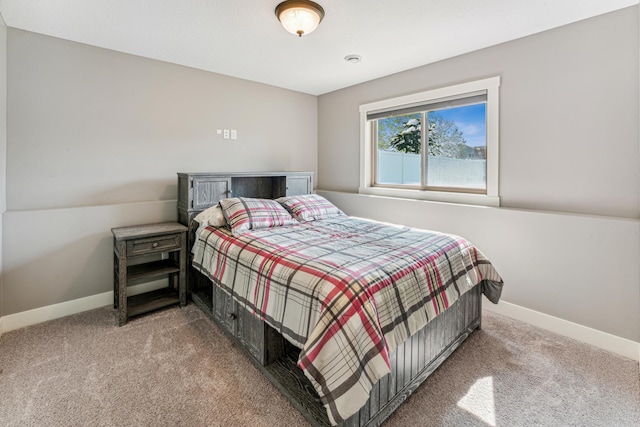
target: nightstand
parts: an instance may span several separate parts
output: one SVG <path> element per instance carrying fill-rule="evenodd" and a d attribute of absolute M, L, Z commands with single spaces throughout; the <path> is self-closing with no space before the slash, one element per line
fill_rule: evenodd
<path fill-rule="evenodd" d="M 183 307 L 186 302 L 187 227 L 175 222 L 162 223 L 113 228 L 114 272 L 114 306 L 118 311 L 118 326 L 126 325 L 128 318 L 179 303 Z M 140 282 L 163 278 L 167 277 L 169 281 L 168 287 L 127 297 L 127 286 L 133 282 Z"/>

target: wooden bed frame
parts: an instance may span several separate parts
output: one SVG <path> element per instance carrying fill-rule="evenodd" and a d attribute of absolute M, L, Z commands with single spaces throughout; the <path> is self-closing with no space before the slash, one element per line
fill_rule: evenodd
<path fill-rule="evenodd" d="M 280 390 L 313 426 L 330 426 L 326 412 L 314 388 L 296 363 L 299 349 L 290 344 L 275 330 L 236 303 L 229 295 L 189 265 L 188 272 L 188 292 L 193 302 L 199 307 L 237 343 L 266 377 Z M 366 404 L 355 414 L 339 425 L 345 427 L 377 426 L 390 416 L 429 375 L 476 329 L 481 327 L 481 286 L 477 285 L 458 299 L 454 304 L 406 341 L 390 354 L 392 372 L 376 383 Z M 195 231 L 198 225 L 193 219 L 200 212 L 227 197 L 246 197 L 275 198 L 287 195 L 310 194 L 313 189 L 313 174 L 305 172 L 271 172 L 267 173 L 178 173 L 178 214 L 180 223 L 189 226 L 189 249 L 193 246 Z"/>

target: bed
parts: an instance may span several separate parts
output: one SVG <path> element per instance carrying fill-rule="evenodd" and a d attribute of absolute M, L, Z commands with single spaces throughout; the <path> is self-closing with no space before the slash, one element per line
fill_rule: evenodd
<path fill-rule="evenodd" d="M 179 174 L 179 217 L 190 229 L 190 240 L 193 245 L 192 264 L 189 275 L 189 290 L 192 300 L 216 321 L 241 346 L 272 383 L 290 399 L 312 425 L 364 426 L 381 424 L 481 322 L 481 297 L 483 293 L 495 303 L 500 296 L 503 281 L 479 250 L 460 237 L 349 217 L 325 199 L 312 193 L 312 174 L 267 173 L 261 174 Z M 197 182 L 227 182 L 220 189 Z M 199 203 L 199 192 L 209 200 Z"/>

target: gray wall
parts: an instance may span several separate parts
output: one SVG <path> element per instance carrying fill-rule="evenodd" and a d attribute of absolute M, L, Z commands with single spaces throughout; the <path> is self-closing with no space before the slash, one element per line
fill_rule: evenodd
<path fill-rule="evenodd" d="M 500 102 L 500 190 L 502 206 L 637 218 L 639 206 L 638 158 L 638 7 L 633 7 L 592 19 L 384 78 L 321 96 L 319 102 L 319 188 L 355 192 L 359 184 L 359 105 L 365 103 L 496 75 L 501 76 Z"/>
<path fill-rule="evenodd" d="M 6 98 L 7 88 L 6 81 L 7 69 L 6 65 L 7 61 L 7 28 L 2 18 L 0 16 L 0 241 L 1 243 L 3 238 L 3 216 L 6 209 L 6 130 L 7 126 L 6 121 Z M 0 243 L 0 318 L 3 316 L 3 259 L 2 244 Z M 0 334 L 2 329 L 0 326 Z"/>
<path fill-rule="evenodd" d="M 110 227 L 176 219 L 177 172 L 301 170 L 315 172 L 317 163 L 317 97 L 273 87 L 8 28 L 8 114 L 6 190 L 7 211 L 4 224 L 4 298 L 1 309 L 4 316 L 112 290 L 112 256 Z M 238 129 L 238 140 L 225 140 L 215 133 L 217 129 Z"/>
<path fill-rule="evenodd" d="M 336 192 L 326 194 L 352 214 L 437 229 L 470 237 L 497 265 L 505 280 L 504 301 L 640 342 L 640 301 L 639 158 L 639 10 L 637 6 L 327 94 L 319 97 L 319 188 Z M 502 208 L 470 208 L 466 206 L 370 198 L 355 195 L 359 184 L 359 104 L 496 75 L 501 76 L 500 101 L 500 192 Z"/>
<path fill-rule="evenodd" d="M 639 34 L 639 7 L 635 7 L 321 96 L 316 97 L 2 27 L 0 44 L 6 44 L 7 81 L 7 139 L 0 133 L 0 153 L 6 140 L 6 172 L 0 169 L 0 183 L 6 179 L 6 192 L 0 184 L 0 205 L 6 205 L 2 227 L 3 281 L 0 285 L 0 314 L 4 316 L 109 291 L 112 285 L 110 227 L 175 219 L 176 171 L 316 170 L 318 187 L 349 213 L 455 233 L 470 238 L 493 260 L 506 281 L 504 301 L 640 342 L 639 122 Z M 500 183 L 503 208 L 496 209 L 355 195 L 359 182 L 359 104 L 494 75 L 502 76 L 500 121 Z M 239 141 L 222 141 L 215 129 L 238 129 Z"/>

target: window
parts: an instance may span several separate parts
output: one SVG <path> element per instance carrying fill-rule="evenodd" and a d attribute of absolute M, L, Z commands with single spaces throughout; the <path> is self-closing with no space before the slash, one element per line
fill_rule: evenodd
<path fill-rule="evenodd" d="M 498 185 L 498 98 L 499 76 L 488 79 L 437 89 L 360 106 L 361 126 L 361 193 L 495 206 L 499 206 Z"/>

